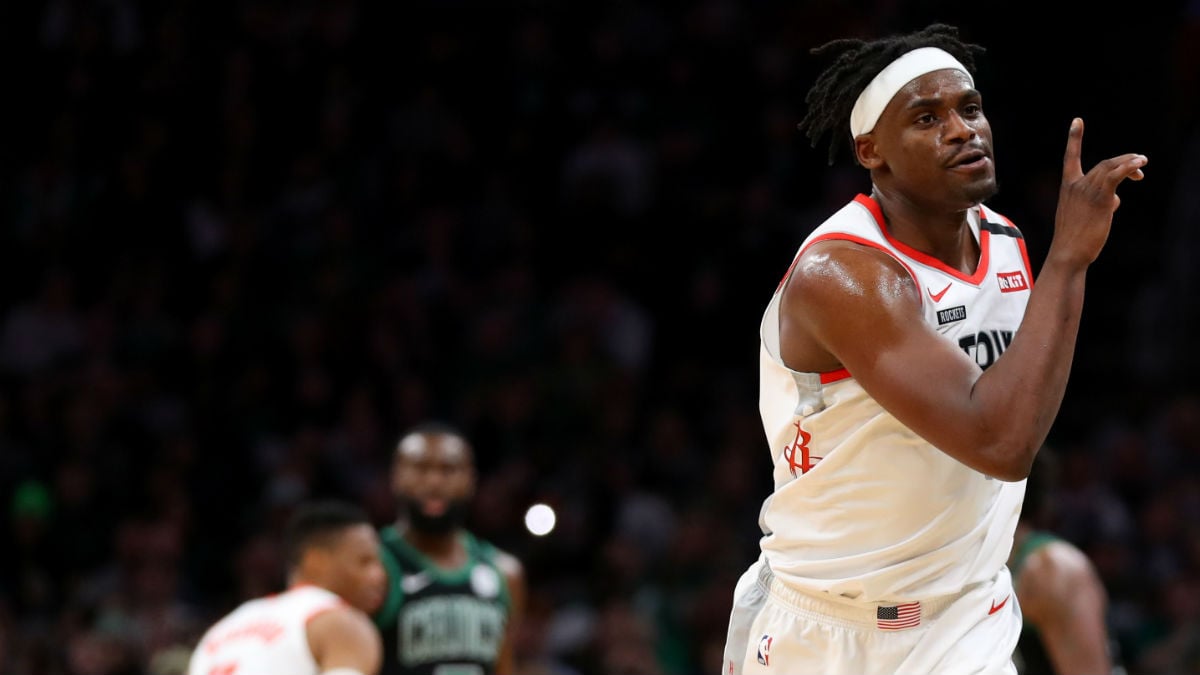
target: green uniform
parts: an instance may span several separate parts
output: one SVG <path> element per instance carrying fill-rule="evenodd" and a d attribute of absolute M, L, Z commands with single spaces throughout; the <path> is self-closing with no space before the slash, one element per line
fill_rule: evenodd
<path fill-rule="evenodd" d="M 374 618 L 382 634 L 385 651 L 381 675 L 483 675 L 493 673 L 502 644 L 510 608 L 510 596 L 506 578 L 495 562 L 497 551 L 493 546 L 464 531 L 461 536 L 467 553 L 467 562 L 457 570 L 441 569 L 415 548 L 392 526 L 380 530 L 383 561 L 388 574 L 388 592 L 383 605 Z"/>

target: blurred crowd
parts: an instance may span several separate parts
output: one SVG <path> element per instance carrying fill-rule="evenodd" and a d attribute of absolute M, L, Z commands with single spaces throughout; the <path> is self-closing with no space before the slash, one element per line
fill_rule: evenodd
<path fill-rule="evenodd" d="M 460 424 L 474 440 L 481 476 L 470 527 L 526 562 L 531 595 L 518 653 L 525 675 L 688 675 L 715 671 L 735 581 L 757 552 L 759 506 L 770 487 L 770 458 L 757 417 L 757 327 L 762 308 L 806 232 L 857 192 L 870 190 L 861 168 L 829 165 L 796 130 L 808 85 L 821 67 L 805 50 L 833 38 L 905 30 L 943 19 L 989 49 L 978 78 L 995 131 L 1001 192 L 992 205 L 1023 228 L 1036 267 L 1049 242 L 1068 120 L 1085 117 L 1084 163 L 1128 151 L 1150 156 L 1146 182 L 1125 188 L 1111 244 L 1093 270 L 1073 380 L 1051 441 L 1064 459 L 1054 525 L 1093 557 L 1112 596 L 1111 619 L 1131 674 L 1200 672 L 1200 350 L 1195 349 L 1200 219 L 1200 1 L 1111 15 L 1092 31 L 1019 21 L 1021 1 L 1004 10 L 937 3 L 700 0 L 602 3 L 321 0 L 190 1 L 46 0 L 7 7 L 11 133 L 5 142 L 5 221 L 0 233 L 0 675 L 169 675 L 182 673 L 198 631 L 237 602 L 281 587 L 279 528 L 292 506 L 310 496 L 343 496 L 364 505 L 381 525 L 395 517 L 386 470 L 394 442 L 407 426 L 432 417 Z M 554 506 L 558 527 L 544 538 L 526 532 L 521 517 L 535 501 Z"/>

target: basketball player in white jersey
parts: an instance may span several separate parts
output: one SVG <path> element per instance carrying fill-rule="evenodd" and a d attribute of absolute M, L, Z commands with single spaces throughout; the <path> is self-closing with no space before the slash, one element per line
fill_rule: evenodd
<path fill-rule="evenodd" d="M 874 41 L 837 40 L 813 51 L 837 57 L 807 95 L 809 111 L 800 125 L 814 142 L 831 133 L 830 161 L 848 138 L 856 161 L 870 172 L 873 190 L 850 201 L 807 237 L 767 306 L 760 329 L 760 411 L 774 468 L 774 490 L 761 508 L 761 554 L 737 583 L 721 673 L 842 674 L 1015 673 L 1012 656 L 1023 623 L 1006 565 L 1030 467 L 1063 399 L 1080 320 L 1086 272 L 1107 239 L 1118 200 L 1117 184 L 1142 178 L 1146 157 L 1132 153 L 1102 161 L 1085 174 L 1080 164 L 1083 120 L 1073 120 L 1068 134 L 1054 236 L 1035 286 L 1020 230 L 984 203 L 997 189 L 991 130 L 970 70 L 983 47 L 961 42 L 953 26 L 936 24 L 918 32 Z"/>
<path fill-rule="evenodd" d="M 382 657 L 381 639 L 368 614 L 379 606 L 383 597 L 385 573 L 379 555 L 379 540 L 374 527 L 365 514 L 352 505 L 335 502 L 318 502 L 299 506 L 290 521 L 286 535 L 289 588 L 281 593 L 245 602 L 210 628 L 195 647 L 187 675 L 377 675 Z"/>

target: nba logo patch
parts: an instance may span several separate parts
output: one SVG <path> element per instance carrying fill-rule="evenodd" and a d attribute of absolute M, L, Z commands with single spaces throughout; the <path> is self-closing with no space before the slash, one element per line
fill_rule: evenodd
<path fill-rule="evenodd" d="M 760 664 L 766 666 L 770 665 L 769 662 L 771 645 L 774 639 L 769 635 L 764 635 L 760 640 L 758 647 L 757 659 Z"/>

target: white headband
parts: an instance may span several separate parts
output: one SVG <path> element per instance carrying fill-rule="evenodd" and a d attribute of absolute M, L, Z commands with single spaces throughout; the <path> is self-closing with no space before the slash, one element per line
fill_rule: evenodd
<path fill-rule="evenodd" d="M 853 107 L 850 118 L 850 125 L 852 136 L 856 137 L 872 130 L 886 106 L 900 89 L 916 78 L 928 73 L 944 69 L 956 69 L 963 72 L 974 87 L 973 78 L 964 65 L 944 50 L 932 47 L 924 47 L 907 52 L 885 67 L 864 89 L 858 97 Z"/>

